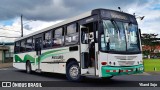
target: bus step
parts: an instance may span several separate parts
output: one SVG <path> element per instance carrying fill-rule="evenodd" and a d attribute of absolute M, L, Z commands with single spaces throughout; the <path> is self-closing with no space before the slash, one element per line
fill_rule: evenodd
<path fill-rule="evenodd" d="M 94 67 L 90 67 L 89 69 L 88 67 L 87 75 L 93 75 L 94 73 Z"/>
<path fill-rule="evenodd" d="M 85 73 L 81 74 L 82 76 L 89 75 L 93 75 L 95 73 L 89 73 L 88 71 Z"/>

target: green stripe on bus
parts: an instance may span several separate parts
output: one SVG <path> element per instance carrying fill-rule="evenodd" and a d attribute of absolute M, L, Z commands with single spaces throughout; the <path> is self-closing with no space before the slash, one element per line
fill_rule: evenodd
<path fill-rule="evenodd" d="M 15 55 L 15 62 L 23 62 L 23 60 L 17 55 Z"/>
<path fill-rule="evenodd" d="M 67 50 L 68 49 L 52 50 L 52 51 L 49 51 L 41 54 L 41 56 L 40 56 L 40 61 L 44 60 L 46 58 L 54 55 L 63 54 L 63 53 L 55 53 L 55 52 L 62 51 L 62 50 Z M 27 60 L 30 60 L 31 62 L 35 62 L 35 58 L 30 55 L 28 55 L 28 54 L 24 56 L 24 59 L 22 59 L 18 55 L 15 55 L 15 62 L 24 62 L 25 63 Z M 36 58 L 36 62 L 38 62 L 38 58 Z M 64 52 L 64 53 L 67 53 L 67 52 Z M 55 54 L 54 53 L 55 53 Z"/>
<path fill-rule="evenodd" d="M 46 52 L 41 54 L 40 58 L 42 58 L 46 56 L 48 54 L 54 53 L 59 51 L 66 50 L 68 49 L 61 49 L 59 50 L 54 50 Z"/>
<path fill-rule="evenodd" d="M 67 53 L 69 52 L 63 52 L 65 53 L 60 53 L 52 54 L 48 54 L 42 57 L 40 57 L 40 61 L 44 60 L 46 58 L 57 55 Z"/>

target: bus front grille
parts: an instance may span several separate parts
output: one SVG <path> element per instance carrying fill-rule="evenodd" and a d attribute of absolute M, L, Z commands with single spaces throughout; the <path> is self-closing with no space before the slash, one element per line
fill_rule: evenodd
<path fill-rule="evenodd" d="M 121 60 L 132 60 L 136 58 L 138 56 L 115 56 L 116 59 Z"/>
<path fill-rule="evenodd" d="M 118 61 L 119 65 L 122 66 L 130 66 L 134 65 L 135 61 Z"/>

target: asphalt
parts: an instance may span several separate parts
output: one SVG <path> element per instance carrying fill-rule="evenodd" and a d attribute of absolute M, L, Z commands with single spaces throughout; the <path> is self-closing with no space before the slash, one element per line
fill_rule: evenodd
<path fill-rule="evenodd" d="M 15 81 L 30 82 L 40 82 L 54 84 L 53 87 L 33 88 L 32 89 L 34 90 L 38 89 L 36 90 L 42 89 L 49 90 L 53 89 L 58 90 L 56 89 L 63 90 L 83 90 L 104 90 L 131 90 L 135 89 L 137 90 L 141 89 L 144 90 L 149 90 L 151 89 L 156 90 L 160 89 L 160 88 L 154 87 L 135 87 L 131 84 L 143 83 L 146 83 L 151 81 L 152 82 L 160 81 L 160 74 L 152 75 L 152 73 L 145 73 L 136 75 L 132 75 L 116 76 L 114 77 L 110 80 L 103 80 L 99 78 L 95 78 L 89 77 L 85 78 L 82 82 L 69 82 L 66 78 L 66 76 L 62 74 L 48 73 L 38 73 L 26 74 L 26 72 L 24 71 L 18 70 L 14 68 L 1 68 L 0 71 L 0 81 L 12 81 L 17 82 Z M 7 88 L 7 90 L 17 90 L 17 88 Z M 6 88 L 0 88 L 0 90 L 6 90 Z M 25 88 L 20 88 L 20 90 L 23 89 L 27 89 Z M 159 84 L 158 86 L 160 86 Z M 28 88 L 30 89 L 32 88 Z M 64 85 L 61 85 L 62 84 Z"/>

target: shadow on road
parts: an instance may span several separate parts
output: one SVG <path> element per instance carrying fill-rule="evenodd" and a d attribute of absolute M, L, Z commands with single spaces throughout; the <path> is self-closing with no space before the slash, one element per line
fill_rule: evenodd
<path fill-rule="evenodd" d="M 106 80 L 99 78 L 93 78 L 87 77 L 82 80 L 84 81 L 78 82 L 74 82 L 68 81 L 65 75 L 64 74 L 50 73 L 42 72 L 44 73 L 38 73 L 34 72 L 30 75 L 34 75 L 42 77 L 46 77 L 52 80 L 53 78 L 53 81 L 48 81 L 53 83 L 51 84 L 54 85 L 58 87 L 58 86 L 63 87 L 63 86 L 66 87 L 90 87 L 88 86 L 95 87 L 107 87 L 107 86 L 111 87 L 114 86 L 112 87 L 116 86 L 118 87 L 123 86 L 127 86 L 125 85 L 129 86 L 131 85 L 132 87 L 132 84 L 136 84 L 135 83 L 127 81 L 119 80 L 112 78 L 114 79 L 106 79 L 108 80 L 104 79 Z M 19 70 L 16 72 L 27 73 L 24 71 L 19 71 Z M 55 79 L 58 79 L 56 82 Z M 49 82 L 47 81 L 46 81 L 47 83 Z"/>
<path fill-rule="evenodd" d="M 54 73 L 44 72 L 41 73 L 33 72 L 32 71 L 31 75 L 34 75 L 42 77 L 46 77 L 52 79 L 60 79 L 67 80 L 66 76 L 63 74 Z M 27 75 L 26 71 L 22 70 L 16 70 L 17 72 L 26 73 Z"/>

